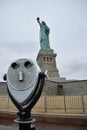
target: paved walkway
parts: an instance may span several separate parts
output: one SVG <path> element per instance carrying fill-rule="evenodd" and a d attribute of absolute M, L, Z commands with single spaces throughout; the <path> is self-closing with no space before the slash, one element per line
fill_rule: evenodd
<path fill-rule="evenodd" d="M 79 125 L 76 126 L 72 125 L 74 126 L 70 125 L 61 125 L 53 124 L 39 123 L 41 124 L 36 124 L 36 130 L 87 130 L 87 126 L 77 126 Z M 18 126 L 12 125 L 14 126 L 5 126 L 1 125 L 0 128 L 0 130 L 19 130 Z"/>

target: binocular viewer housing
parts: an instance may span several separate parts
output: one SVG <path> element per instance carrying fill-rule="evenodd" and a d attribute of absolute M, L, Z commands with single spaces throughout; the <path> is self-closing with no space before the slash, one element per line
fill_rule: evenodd
<path fill-rule="evenodd" d="M 9 68 L 7 74 L 7 83 L 8 89 L 12 96 L 15 98 L 16 102 L 20 103 L 20 104 L 24 103 L 27 99 L 28 98 L 31 96 L 32 96 L 33 93 L 37 84 L 38 80 L 39 73 L 41 72 L 38 66 L 33 61 L 25 59 L 21 59 L 19 60 L 18 60 L 12 63 Z"/>
<path fill-rule="evenodd" d="M 30 114 L 29 114 L 31 110 L 38 100 L 41 94 L 43 87 L 44 83 L 45 75 L 40 69 L 36 62 L 32 61 L 34 60 L 26 59 L 19 59 L 17 60 L 10 65 L 8 69 L 7 74 L 4 75 L 4 80 L 6 80 L 7 85 L 7 89 L 10 97 L 15 106 L 18 108 L 19 112 L 18 114 L 20 118 L 20 120 L 23 120 L 27 118 L 30 118 Z"/>

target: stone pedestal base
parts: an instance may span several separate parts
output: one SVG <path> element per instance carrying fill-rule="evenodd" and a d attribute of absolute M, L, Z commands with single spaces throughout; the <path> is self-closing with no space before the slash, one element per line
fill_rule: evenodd
<path fill-rule="evenodd" d="M 36 58 L 38 64 L 41 69 L 41 70 L 45 72 L 46 70 L 49 72 L 47 73 L 49 77 L 59 77 L 59 72 L 56 66 L 56 58 L 57 54 L 53 52 L 55 51 L 52 50 L 40 50 L 37 56 L 37 60 Z"/>

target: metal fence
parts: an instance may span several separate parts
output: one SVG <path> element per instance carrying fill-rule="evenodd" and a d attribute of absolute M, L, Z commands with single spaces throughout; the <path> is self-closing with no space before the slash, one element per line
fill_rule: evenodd
<path fill-rule="evenodd" d="M 34 112 L 50 113 L 87 113 L 87 95 L 83 95 L 85 96 L 41 96 L 39 100 L 32 110 Z M 0 110 L 3 111 L 3 110 L 10 111 L 17 111 L 17 110 L 13 104 L 8 96 L 0 96 Z"/>

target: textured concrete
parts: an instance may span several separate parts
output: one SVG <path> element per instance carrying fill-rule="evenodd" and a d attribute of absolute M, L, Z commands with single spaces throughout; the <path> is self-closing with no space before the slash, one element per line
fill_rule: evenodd
<path fill-rule="evenodd" d="M 87 95 L 87 80 L 75 80 L 71 81 L 67 81 L 60 84 L 63 84 L 64 89 L 65 93 L 65 95 Z"/>
<path fill-rule="evenodd" d="M 59 91 L 58 93 L 58 86 L 59 84 L 63 85 L 63 90 L 65 93 L 65 95 L 70 95 L 68 96 L 73 95 L 77 95 L 78 96 L 83 95 L 87 95 L 87 80 L 72 80 L 74 81 L 67 80 L 63 79 L 65 80 L 61 79 L 60 81 L 60 79 L 55 81 L 52 81 L 52 79 L 50 80 L 46 80 L 45 83 L 43 91 L 43 93 L 41 94 L 46 95 L 53 95 L 51 96 L 56 95 L 58 95 Z M 7 94 L 7 90 L 6 83 L 5 82 L 0 82 L 0 95 L 9 95 Z"/>
<path fill-rule="evenodd" d="M 63 93 L 65 93 L 65 95 L 70 95 L 68 96 L 73 95 L 77 95 L 78 96 L 83 95 L 87 95 L 87 80 L 74 80 L 72 81 L 68 80 L 60 81 L 62 80 L 57 81 L 59 80 L 54 81 L 50 80 L 46 80 L 45 83 L 43 91 L 43 95 L 53 95 L 51 96 L 56 95 L 58 95 L 59 91 L 58 93 L 58 86 L 60 83 L 63 87 Z"/>
<path fill-rule="evenodd" d="M 0 96 L 3 95 L 8 95 L 7 91 L 6 82 L 0 82 Z"/>
<path fill-rule="evenodd" d="M 78 115 L 74 114 L 62 114 L 58 115 L 50 114 L 40 114 L 42 113 L 37 114 L 33 113 L 32 116 L 32 117 L 36 119 L 36 123 L 44 123 L 53 124 L 68 125 L 81 125 L 85 126 L 86 125 L 87 127 L 87 115 L 85 114 L 76 114 Z M 18 118 L 16 113 L 1 112 L 0 113 L 0 125 L 4 125 L 2 124 L 9 125 L 14 124 L 13 120 Z"/>
<path fill-rule="evenodd" d="M 83 126 L 69 125 L 61 125 L 53 124 L 39 123 L 41 124 L 37 124 L 36 130 L 87 130 L 87 126 Z M 18 126 L 0 126 L 0 130 L 19 130 Z"/>
<path fill-rule="evenodd" d="M 87 116 L 85 114 L 81 115 L 81 114 L 74 115 L 70 114 L 72 115 L 68 114 L 70 115 L 61 114 L 63 115 L 43 114 L 33 114 L 32 117 L 36 119 L 36 122 L 33 124 L 36 126 L 36 130 L 87 130 Z M 16 113 L 12 113 L 2 112 L 4 113 L 0 113 L 0 130 L 19 130 L 19 128 L 18 124 L 14 123 L 13 121 L 16 117 L 17 119 L 17 117 Z"/>

